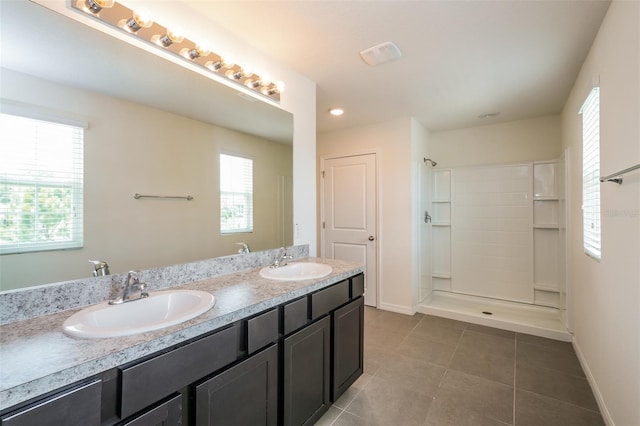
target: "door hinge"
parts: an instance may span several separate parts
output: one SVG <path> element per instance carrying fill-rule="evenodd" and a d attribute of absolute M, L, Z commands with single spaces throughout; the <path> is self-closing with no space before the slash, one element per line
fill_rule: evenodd
<path fill-rule="evenodd" d="M 325 171 L 323 171 L 321 173 L 323 179 L 325 176 Z"/>
<path fill-rule="evenodd" d="M 325 223 L 323 220 L 322 225 L 322 229 L 325 229 Z"/>

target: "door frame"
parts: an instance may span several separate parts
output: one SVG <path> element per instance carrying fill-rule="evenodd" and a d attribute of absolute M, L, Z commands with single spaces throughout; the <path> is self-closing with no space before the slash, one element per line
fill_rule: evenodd
<path fill-rule="evenodd" d="M 324 227 L 322 225 L 325 221 L 325 182 L 322 175 L 325 169 L 325 161 L 330 160 L 351 157 L 357 157 L 367 155 L 375 155 L 375 176 L 374 180 L 375 204 L 375 224 L 374 226 L 376 238 L 375 243 L 375 263 L 376 279 L 374 284 L 376 297 L 376 303 L 375 307 L 379 308 L 381 299 L 380 288 L 381 265 L 380 262 L 380 244 L 382 240 L 380 229 L 380 176 L 379 169 L 380 149 L 369 150 L 343 153 L 339 154 L 326 154 L 320 156 L 320 167 L 318 171 L 318 179 L 320 183 L 319 200 L 319 206 L 320 212 L 319 217 L 318 228 L 320 232 L 320 256 L 325 257 L 325 242 L 326 236 Z M 372 285 L 368 281 L 367 285 Z"/>

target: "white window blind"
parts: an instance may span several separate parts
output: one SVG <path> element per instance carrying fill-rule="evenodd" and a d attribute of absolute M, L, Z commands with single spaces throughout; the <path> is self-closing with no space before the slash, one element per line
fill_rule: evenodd
<path fill-rule="evenodd" d="M 600 149 L 599 120 L 599 88 L 595 86 L 589 94 L 580 111 L 582 115 L 583 127 L 583 230 L 583 241 L 585 253 L 597 259 L 601 259 L 601 232 L 600 209 L 600 160 L 599 153 Z"/>
<path fill-rule="evenodd" d="M 253 231 L 253 160 L 236 156 L 220 154 L 220 223 L 221 233 L 244 233 Z"/>
<path fill-rule="evenodd" d="M 83 247 L 83 146 L 84 128 L 74 126 L 0 113 L 0 254 L 73 248 Z"/>

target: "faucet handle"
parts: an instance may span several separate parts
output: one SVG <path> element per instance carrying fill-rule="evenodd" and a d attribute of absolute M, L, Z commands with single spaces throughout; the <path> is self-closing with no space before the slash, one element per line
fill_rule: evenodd
<path fill-rule="evenodd" d="M 243 254 L 249 253 L 251 252 L 250 248 L 248 244 L 243 242 L 239 242 L 235 244 L 241 246 L 241 247 L 238 251 L 238 253 Z"/>
<path fill-rule="evenodd" d="M 101 276 L 105 276 L 110 274 L 109 267 L 108 263 L 106 261 L 94 260 L 89 260 L 88 262 L 92 264 L 93 264 L 94 269 L 92 272 L 93 276 L 96 277 Z"/>
<path fill-rule="evenodd" d="M 132 270 L 128 272 L 126 280 L 125 285 L 131 285 L 138 284 L 140 283 L 139 278 L 139 271 Z"/>

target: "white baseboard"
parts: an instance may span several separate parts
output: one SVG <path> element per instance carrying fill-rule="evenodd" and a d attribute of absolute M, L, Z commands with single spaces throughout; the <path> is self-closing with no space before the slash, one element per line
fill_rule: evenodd
<path fill-rule="evenodd" d="M 581 350 L 576 338 L 574 335 L 572 344 L 586 377 L 594 395 L 604 421 L 607 426 L 616 426 L 608 411 L 604 400 L 598 388 L 597 383 Z"/>
<path fill-rule="evenodd" d="M 386 303 L 381 303 L 378 307 L 378 309 L 389 311 L 402 314 L 409 315 L 413 316 L 416 312 L 412 307 L 408 307 L 403 305 L 399 305 Z"/>

